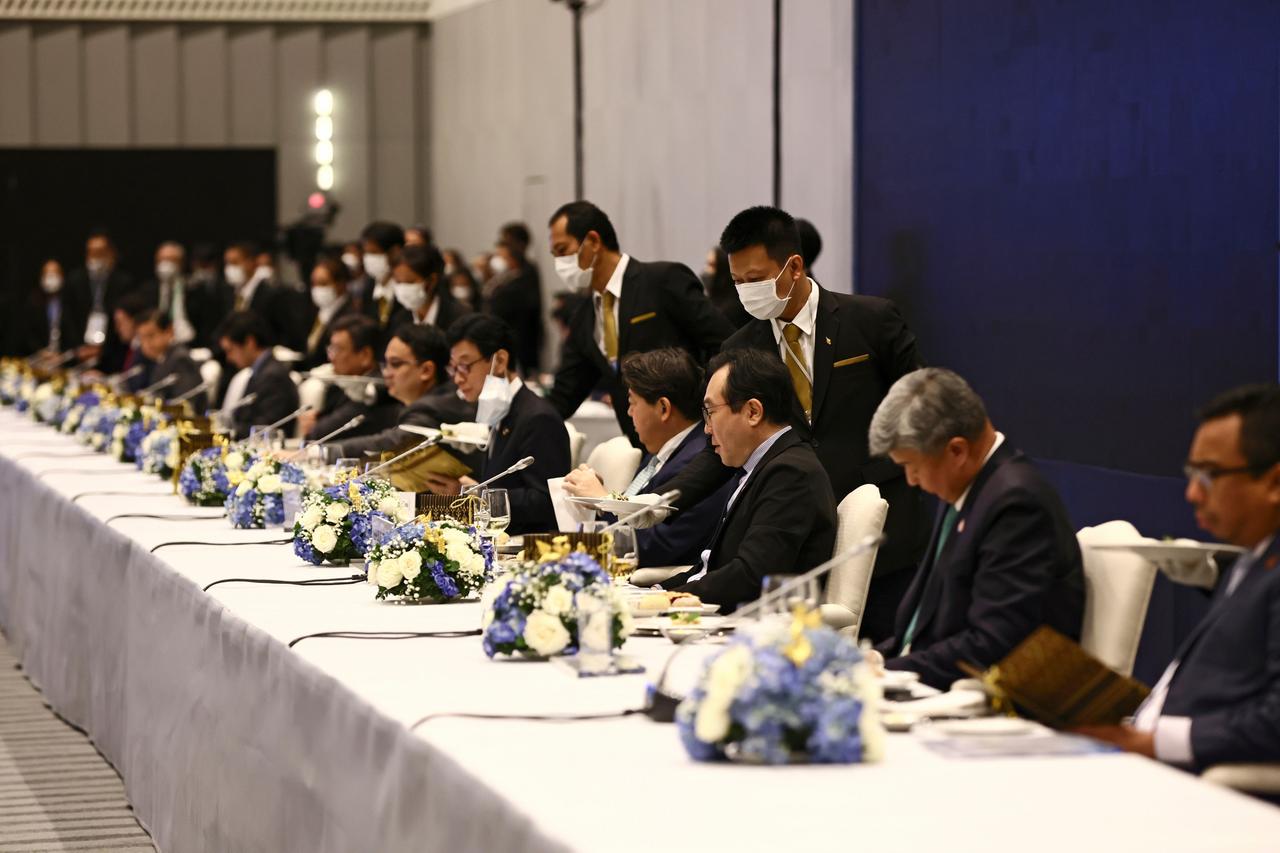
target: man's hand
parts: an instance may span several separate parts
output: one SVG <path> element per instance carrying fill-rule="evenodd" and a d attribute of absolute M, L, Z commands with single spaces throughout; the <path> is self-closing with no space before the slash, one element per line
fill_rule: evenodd
<path fill-rule="evenodd" d="M 1144 732 L 1127 725 L 1103 725 L 1101 726 L 1082 726 L 1074 728 L 1071 732 L 1115 745 L 1123 750 L 1155 759 L 1154 733 Z"/>
<path fill-rule="evenodd" d="M 428 473 L 426 476 L 426 485 L 428 490 L 435 494 L 442 495 L 456 495 L 460 494 L 463 484 L 461 480 L 437 473 Z"/>
<path fill-rule="evenodd" d="M 608 493 L 598 475 L 590 468 L 584 464 L 571 471 L 565 476 L 563 485 L 566 492 L 571 496 L 584 497 L 607 497 Z"/>
<path fill-rule="evenodd" d="M 299 426 L 300 434 L 305 437 L 313 430 L 318 419 L 318 412 L 314 409 L 300 415 L 297 420 Z"/>

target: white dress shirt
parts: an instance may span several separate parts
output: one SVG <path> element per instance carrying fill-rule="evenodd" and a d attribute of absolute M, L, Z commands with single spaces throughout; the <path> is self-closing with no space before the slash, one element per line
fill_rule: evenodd
<path fill-rule="evenodd" d="M 813 364 L 816 335 L 816 318 L 820 292 L 819 285 L 809 278 L 810 292 L 808 299 L 795 318 L 790 321 L 779 318 L 772 321 L 771 326 L 780 355 L 785 364 L 795 361 L 791 351 L 783 336 L 783 330 L 787 325 L 794 324 L 800 329 L 801 335 L 798 342 L 804 357 L 804 363 L 799 365 L 812 386 L 814 382 Z"/>
<path fill-rule="evenodd" d="M 783 427 L 762 442 L 751 454 L 742 467 L 744 474 L 726 504 L 722 518 L 727 516 L 753 472 L 763 457 L 774 444 L 792 428 L 788 425 Z M 699 580 L 707 574 L 710 551 L 710 546 L 701 552 L 701 570 L 689 579 L 689 582 Z"/>
<path fill-rule="evenodd" d="M 1005 435 L 997 430 L 992 446 L 987 453 L 979 470 L 979 473 L 990 460 L 999 447 L 1005 442 Z M 957 513 L 961 511 L 969 493 L 972 491 L 973 483 L 971 482 L 953 505 Z"/>
<path fill-rule="evenodd" d="M 272 270 L 266 267 L 258 267 L 252 276 L 243 287 L 240 293 L 242 303 L 246 309 L 250 306 L 253 296 L 258 286 L 263 282 L 269 280 Z"/>
<path fill-rule="evenodd" d="M 615 327 L 618 331 L 620 337 L 619 311 L 622 293 L 623 279 L 629 260 L 629 256 L 623 253 L 614 271 L 604 289 L 614 296 L 613 312 Z M 592 295 L 595 321 L 594 332 L 595 341 L 601 353 L 607 356 L 604 339 L 604 326 L 602 308 L 602 294 L 593 290 Z"/>
<path fill-rule="evenodd" d="M 669 439 L 640 471 L 636 475 L 626 489 L 625 494 L 632 495 L 637 494 L 648 486 L 694 428 L 703 426 L 700 421 L 687 427 Z M 641 476 L 645 477 L 644 482 L 637 482 Z"/>
<path fill-rule="evenodd" d="M 1171 682 L 1180 664 L 1180 659 L 1171 662 L 1134 717 L 1133 726 L 1140 731 L 1154 732 L 1154 750 L 1157 759 L 1166 763 L 1181 765 L 1194 765 L 1191 735 L 1192 718 L 1183 716 L 1166 716 L 1161 713 L 1166 700 Z M 1223 595 L 1228 597 L 1234 593 L 1251 567 L 1264 555 L 1274 539 L 1274 535 L 1262 541 L 1250 552 L 1238 558 L 1234 564 Z"/>
<path fill-rule="evenodd" d="M 433 295 L 432 300 L 425 313 L 422 319 L 417 318 L 416 311 L 413 315 L 413 323 L 416 325 L 435 325 L 439 312 L 439 298 Z"/>

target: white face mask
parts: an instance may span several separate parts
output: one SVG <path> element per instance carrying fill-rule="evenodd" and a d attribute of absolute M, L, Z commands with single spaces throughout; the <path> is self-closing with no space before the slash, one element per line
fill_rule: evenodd
<path fill-rule="evenodd" d="M 499 377 L 493 374 L 494 365 L 492 361 L 490 373 L 486 378 L 477 401 L 477 422 L 485 424 L 495 429 L 508 413 L 516 388 L 506 377 Z"/>
<path fill-rule="evenodd" d="M 106 260 L 94 258 L 86 260 L 86 267 L 89 273 L 94 276 L 99 276 L 106 272 L 108 268 L 108 264 Z"/>
<path fill-rule="evenodd" d="M 341 259 L 344 264 L 353 275 L 359 274 L 362 270 L 362 265 L 359 257 L 353 253 L 346 253 L 342 255 Z"/>
<path fill-rule="evenodd" d="M 590 285 L 595 263 L 595 258 L 587 269 L 580 268 L 578 257 L 582 249 L 578 253 L 554 257 L 555 269 L 556 273 L 566 286 L 575 290 L 586 290 Z"/>
<path fill-rule="evenodd" d="M 55 274 L 50 274 L 43 277 L 41 281 L 41 286 L 43 291 L 48 294 L 56 294 L 62 289 L 63 283 L 62 276 Z"/>
<path fill-rule="evenodd" d="M 794 282 L 786 297 L 779 298 L 776 294 L 776 283 L 791 262 L 789 257 L 778 277 L 755 282 L 747 282 L 736 285 L 740 302 L 748 314 L 757 319 L 770 320 L 777 318 L 784 312 L 794 288 Z"/>
<path fill-rule="evenodd" d="M 427 295 L 423 284 L 417 283 L 395 282 L 392 286 L 395 298 L 401 305 L 411 312 L 417 313 L 427 301 Z"/>
<path fill-rule="evenodd" d="M 490 260 L 489 265 L 491 272 L 496 275 L 504 273 L 509 269 L 509 265 L 506 259 L 495 254 Z"/>
<path fill-rule="evenodd" d="M 228 284 L 238 288 L 244 285 L 247 280 L 247 277 L 243 267 L 236 265 L 229 264 L 224 267 L 224 277 Z"/>
<path fill-rule="evenodd" d="M 332 306 L 338 301 L 339 295 L 336 286 L 332 285 L 321 285 L 319 286 L 313 286 L 310 291 L 313 303 L 318 309 L 322 311 Z"/>
<path fill-rule="evenodd" d="M 468 301 L 471 295 L 469 287 L 465 285 L 456 285 L 451 288 L 450 292 L 454 299 L 461 301 Z"/>
<path fill-rule="evenodd" d="M 176 277 L 179 271 L 179 267 L 176 262 L 169 260 L 158 261 L 155 270 L 157 278 L 162 281 L 168 281 Z"/>
<path fill-rule="evenodd" d="M 381 282 L 386 277 L 389 272 L 389 262 L 386 254 L 379 253 L 377 254 L 365 254 L 363 260 L 364 272 L 377 282 Z"/>

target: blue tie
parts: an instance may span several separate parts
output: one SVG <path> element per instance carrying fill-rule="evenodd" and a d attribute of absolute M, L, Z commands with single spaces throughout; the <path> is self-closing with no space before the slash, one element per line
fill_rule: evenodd
<path fill-rule="evenodd" d="M 660 458 L 655 454 L 650 457 L 648 462 L 636 475 L 623 493 L 626 498 L 643 493 L 662 463 Z"/>

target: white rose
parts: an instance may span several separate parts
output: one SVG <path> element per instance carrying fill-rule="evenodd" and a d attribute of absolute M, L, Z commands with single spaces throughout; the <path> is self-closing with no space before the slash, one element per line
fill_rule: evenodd
<path fill-rule="evenodd" d="M 266 474 L 261 477 L 258 482 L 258 487 L 260 491 L 266 494 L 272 494 L 282 492 L 282 481 L 280 475 L 276 474 Z"/>
<path fill-rule="evenodd" d="M 366 580 L 368 584 L 376 586 L 377 582 L 378 570 L 381 564 L 379 561 L 371 561 L 366 566 Z"/>
<path fill-rule="evenodd" d="M 303 529 L 311 531 L 324 520 L 324 511 L 322 507 L 313 504 L 304 511 L 300 517 L 299 521 Z"/>
<path fill-rule="evenodd" d="M 345 503 L 340 502 L 336 502 L 328 505 L 325 511 L 326 518 L 331 523 L 338 523 L 347 516 L 349 509 Z"/>
<path fill-rule="evenodd" d="M 722 700 L 726 706 L 732 701 L 738 689 L 750 675 L 752 668 L 752 653 L 746 645 L 734 645 L 716 658 L 709 667 L 707 689 L 707 697 Z"/>
<path fill-rule="evenodd" d="M 570 611 L 573 605 L 573 594 L 560 583 L 547 590 L 541 605 L 542 610 L 549 614 L 557 617 Z"/>
<path fill-rule="evenodd" d="M 269 470 L 267 465 L 263 462 L 255 462 L 246 473 L 246 478 L 252 480 L 256 480 L 260 477 L 264 476 Z"/>
<path fill-rule="evenodd" d="M 570 641 L 570 635 L 558 616 L 552 615 L 543 610 L 535 610 L 527 619 L 523 637 L 527 645 L 536 653 L 542 655 L 554 655 L 564 649 Z"/>
<path fill-rule="evenodd" d="M 401 556 L 399 560 L 399 570 L 406 580 L 412 580 L 418 576 L 421 570 L 422 561 L 418 550 L 412 550 Z"/>
<path fill-rule="evenodd" d="M 731 725 L 731 719 L 729 713 L 729 703 L 719 701 L 707 696 L 698 708 L 695 718 L 695 734 L 698 739 L 707 743 L 717 743 L 728 735 Z"/>
<path fill-rule="evenodd" d="M 379 586 L 385 589 L 389 589 L 394 587 L 401 583 L 403 577 L 399 569 L 398 561 L 394 559 L 382 560 L 377 569 L 377 581 Z"/>
<path fill-rule="evenodd" d="M 325 554 L 331 553 L 336 546 L 338 538 L 336 531 L 332 526 L 322 524 L 316 527 L 311 534 L 311 538 L 312 544 L 318 552 Z"/>
<path fill-rule="evenodd" d="M 377 505 L 377 509 L 391 518 L 396 518 L 399 514 L 403 507 L 400 501 L 394 496 L 389 496 L 381 499 Z"/>
<path fill-rule="evenodd" d="M 244 462 L 244 457 L 242 453 L 238 452 L 230 452 L 225 458 L 225 465 L 228 470 L 238 470 L 242 469 Z"/>

